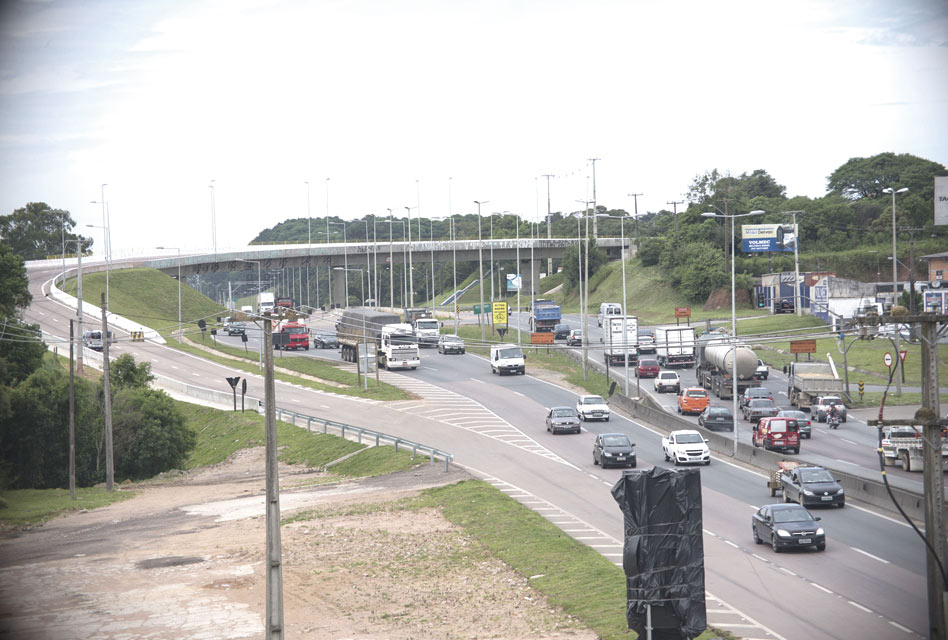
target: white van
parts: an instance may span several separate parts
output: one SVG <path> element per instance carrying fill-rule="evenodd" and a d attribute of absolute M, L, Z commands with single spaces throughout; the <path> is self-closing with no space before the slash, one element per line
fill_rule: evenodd
<path fill-rule="evenodd" d="M 605 320 L 612 316 L 621 316 L 623 313 L 621 304 L 617 303 L 601 303 L 598 318 L 598 326 L 602 327 Z"/>
<path fill-rule="evenodd" d="M 102 332 L 99 330 L 90 330 L 83 333 L 83 345 L 87 348 L 98 351 L 103 351 Z M 115 343 L 115 338 L 112 331 L 108 331 L 109 343 L 110 345 Z"/>
<path fill-rule="evenodd" d="M 525 374 L 525 358 L 520 347 L 515 345 L 505 345 L 492 345 L 490 351 L 490 361 L 492 373 L 502 375 L 506 373 L 514 373 Z"/>

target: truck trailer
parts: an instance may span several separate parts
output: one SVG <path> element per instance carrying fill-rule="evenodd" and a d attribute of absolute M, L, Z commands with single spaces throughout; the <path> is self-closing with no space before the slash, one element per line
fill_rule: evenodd
<path fill-rule="evenodd" d="M 552 302 L 553 301 L 535 301 L 531 313 L 529 322 L 531 332 L 553 332 L 556 324 L 561 322 L 562 315 L 560 306 Z"/>
<path fill-rule="evenodd" d="M 730 399 L 733 395 L 733 380 L 732 376 L 735 357 L 737 369 L 737 394 L 742 394 L 747 388 L 760 386 L 760 382 L 754 378 L 757 365 L 757 355 L 746 345 L 733 346 L 720 339 L 716 339 L 706 342 L 698 341 L 698 365 L 696 373 L 699 384 L 722 399 Z"/>
<path fill-rule="evenodd" d="M 604 330 L 604 340 L 605 344 L 604 359 L 607 365 L 626 365 L 626 354 L 628 354 L 630 366 L 637 361 L 637 352 L 638 329 L 637 316 L 609 316 L 605 319 Z"/>
<path fill-rule="evenodd" d="M 790 404 L 802 410 L 808 410 L 819 396 L 841 396 L 843 392 L 843 382 L 840 378 L 833 364 L 813 361 L 807 362 L 791 362 L 788 371 L 788 390 L 787 394 Z"/>
<path fill-rule="evenodd" d="M 336 327 L 343 360 L 357 363 L 360 345 L 366 344 L 370 354 L 374 352 L 379 366 L 387 369 L 400 368 L 416 369 L 420 364 L 418 344 L 411 325 L 403 322 L 398 314 L 382 312 L 375 309 L 363 307 L 346 309 Z"/>
<path fill-rule="evenodd" d="M 661 366 L 666 367 L 678 366 L 691 367 L 695 365 L 696 338 L 694 328 L 690 326 L 655 327 L 655 341 L 657 358 Z"/>

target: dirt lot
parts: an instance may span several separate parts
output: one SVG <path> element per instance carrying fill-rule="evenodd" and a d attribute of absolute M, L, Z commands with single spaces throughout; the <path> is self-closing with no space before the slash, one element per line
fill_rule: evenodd
<path fill-rule="evenodd" d="M 265 603 L 264 546 L 265 542 L 263 448 L 242 451 L 220 466 L 129 488 L 140 492 L 136 498 L 101 509 L 57 518 L 44 526 L 0 539 L 0 637 L 52 640 L 102 638 L 207 639 L 263 637 Z M 284 515 L 302 509 L 319 509 L 328 515 L 287 525 L 282 528 L 286 638 L 564 638 L 590 640 L 597 636 L 549 605 L 523 578 L 489 555 L 436 511 L 390 511 L 368 508 L 358 515 L 343 515 L 355 506 L 382 503 L 417 494 L 421 489 L 466 478 L 461 469 L 445 474 L 442 467 L 426 465 L 419 470 L 377 479 L 318 485 L 321 475 L 301 468 L 281 466 L 281 505 Z"/>

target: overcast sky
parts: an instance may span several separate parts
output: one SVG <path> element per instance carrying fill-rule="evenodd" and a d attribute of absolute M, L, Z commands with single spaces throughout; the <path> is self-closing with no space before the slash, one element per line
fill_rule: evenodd
<path fill-rule="evenodd" d="M 418 205 L 423 217 L 475 212 L 474 200 L 489 200 L 481 212 L 512 211 L 529 218 L 546 213 L 546 174 L 551 174 L 552 210 L 578 210 L 576 201 L 592 197 L 590 158 L 596 158 L 596 193 L 599 204 L 633 211 L 632 192 L 640 192 L 639 211 L 656 211 L 682 196 L 695 176 L 713 168 L 738 174 L 764 168 L 793 195 L 822 196 L 829 173 L 850 158 L 888 151 L 913 154 L 948 165 L 948 1 L 938 0 L 559 1 L 211 0 L 147 2 L 86 0 L 73 2 L 6 0 L 0 7 L 0 214 L 39 200 L 69 211 L 80 225 L 102 225 L 101 184 L 105 187 L 115 256 L 164 244 L 191 250 L 213 246 L 210 183 L 214 179 L 218 248 L 243 246 L 261 230 L 289 218 L 307 217 L 307 180 L 312 216 L 330 214 L 352 219 Z M 100 249 L 102 230 L 83 227 Z"/>

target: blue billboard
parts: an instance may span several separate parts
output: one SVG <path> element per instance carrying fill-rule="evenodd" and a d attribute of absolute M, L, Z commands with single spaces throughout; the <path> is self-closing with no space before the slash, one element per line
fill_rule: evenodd
<path fill-rule="evenodd" d="M 793 252 L 796 246 L 797 238 L 797 226 L 792 224 L 762 224 L 758 225 L 742 225 L 741 230 L 742 235 L 741 250 L 746 253 L 757 252 Z"/>

